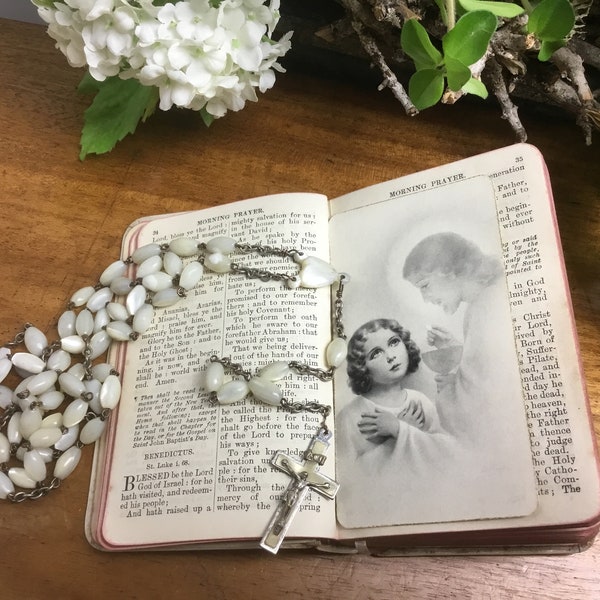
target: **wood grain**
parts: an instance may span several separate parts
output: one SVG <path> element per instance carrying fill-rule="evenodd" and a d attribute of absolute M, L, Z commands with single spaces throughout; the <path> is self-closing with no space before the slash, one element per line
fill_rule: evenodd
<path fill-rule="evenodd" d="M 103 267 L 117 257 L 120 240 L 128 223 L 143 215 L 201 208 L 248 197 L 284 191 L 320 191 L 332 197 L 368 185 L 513 143 L 512 133 L 493 105 L 474 102 L 433 109 L 410 120 L 389 95 L 292 71 L 280 77 L 274 89 L 241 112 L 229 115 L 206 130 L 197 115 L 181 111 L 157 114 L 109 155 L 78 161 L 78 140 L 87 99 L 75 93 L 80 73 L 70 67 L 40 26 L 0 20 L 0 180 L 2 257 L 0 261 L 0 340 L 10 340 L 26 321 L 46 330 L 56 321 L 72 291 L 95 280 Z M 464 557 L 381 559 L 362 555 L 342 556 L 288 551 L 274 558 L 259 552 L 173 552 L 105 554 L 89 547 L 82 530 L 92 453 L 86 452 L 78 471 L 56 492 L 38 503 L 0 505 L 2 598 L 157 598 L 314 598 L 506 598 L 587 599 L 600 596 L 600 544 L 574 556 Z M 600 246 L 600 139 L 590 148 L 572 123 L 524 111 L 530 142 L 541 148 L 550 170 L 596 432 L 600 437 L 600 323 L 600 281 L 598 265 Z"/>

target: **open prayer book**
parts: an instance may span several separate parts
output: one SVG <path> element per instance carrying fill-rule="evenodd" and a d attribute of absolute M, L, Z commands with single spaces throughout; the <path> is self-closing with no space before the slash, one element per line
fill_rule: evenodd
<path fill-rule="evenodd" d="M 142 218 L 131 225 L 123 238 L 123 258 L 145 244 L 186 236 L 206 242 L 219 235 L 280 248 L 296 248 L 325 260 L 351 277 L 343 295 L 343 323 L 351 351 L 329 383 L 292 373 L 279 382 L 285 397 L 295 402 L 316 402 L 332 406 L 328 458 L 319 471 L 340 485 L 335 501 L 309 490 L 281 546 L 379 554 L 494 552 L 574 552 L 589 546 L 600 527 L 600 484 L 598 462 L 548 175 L 542 156 L 533 146 L 519 144 L 363 189 L 332 200 L 315 193 L 279 194 L 186 213 Z M 136 341 L 115 347 L 109 359 L 122 374 L 123 397 L 96 449 L 86 522 L 87 537 L 95 547 L 110 551 L 167 548 L 256 548 L 291 478 L 270 463 L 278 450 L 299 461 L 321 424 L 320 414 L 294 413 L 247 398 L 231 405 L 211 405 L 202 380 L 210 355 L 227 357 L 253 371 L 276 361 L 299 361 L 324 368 L 324 350 L 332 337 L 332 289 L 288 289 L 284 283 L 206 272 L 199 285 L 175 306 L 157 310 L 152 327 Z M 295 272 L 298 266 L 282 258 L 247 256 L 235 260 L 279 272 Z"/>

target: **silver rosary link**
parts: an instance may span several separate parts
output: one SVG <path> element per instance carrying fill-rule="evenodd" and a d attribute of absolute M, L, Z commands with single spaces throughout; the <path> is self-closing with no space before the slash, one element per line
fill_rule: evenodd
<path fill-rule="evenodd" d="M 346 339 L 342 318 L 343 316 L 343 297 L 344 287 L 349 278 L 346 274 L 341 274 L 339 279 L 335 297 L 333 315 L 333 328 L 337 336 L 343 339 Z"/>

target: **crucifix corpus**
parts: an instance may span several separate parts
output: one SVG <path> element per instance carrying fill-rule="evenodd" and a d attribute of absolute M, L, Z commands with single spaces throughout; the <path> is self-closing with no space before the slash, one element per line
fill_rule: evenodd
<path fill-rule="evenodd" d="M 291 476 L 292 480 L 287 489 L 282 496 L 276 511 L 272 518 L 260 543 L 261 547 L 270 552 L 277 553 L 294 517 L 298 511 L 303 500 L 309 489 L 314 490 L 327 499 L 334 499 L 340 484 L 318 471 L 325 461 L 330 439 L 332 435 L 329 430 L 321 429 L 313 438 L 303 456 L 304 460 L 299 461 L 282 452 L 278 452 L 271 462 L 275 467 Z"/>

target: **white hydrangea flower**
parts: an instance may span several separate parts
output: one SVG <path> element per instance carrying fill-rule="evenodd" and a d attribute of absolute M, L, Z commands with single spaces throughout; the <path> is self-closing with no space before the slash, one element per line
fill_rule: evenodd
<path fill-rule="evenodd" d="M 100 81 L 113 76 L 138 79 L 143 85 L 158 87 L 161 109 L 166 110 L 174 106 L 206 111 L 214 117 L 221 117 L 229 110 L 237 111 L 244 107 L 246 101 L 257 101 L 256 89 L 263 92 L 271 88 L 275 81 L 275 71 L 284 71 L 277 61 L 290 49 L 291 32 L 276 42 L 270 38 L 279 19 L 279 0 L 186 0 L 155 6 L 151 0 L 35 0 L 40 15 L 48 24 L 48 32 L 72 66 L 87 66 L 92 77 Z"/>

